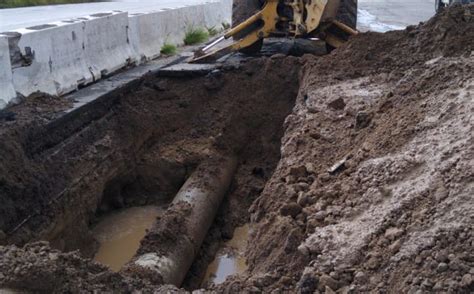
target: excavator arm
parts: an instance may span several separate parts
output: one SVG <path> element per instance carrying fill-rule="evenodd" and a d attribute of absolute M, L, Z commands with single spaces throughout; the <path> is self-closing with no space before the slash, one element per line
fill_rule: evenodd
<path fill-rule="evenodd" d="M 336 18 L 342 0 L 294 0 L 290 1 L 282 0 L 267 0 L 261 9 L 251 16 L 230 30 L 222 37 L 197 52 L 192 62 L 207 62 L 218 58 L 231 52 L 244 50 L 255 46 L 258 52 L 260 47 L 254 45 L 262 42 L 264 38 L 271 37 L 316 37 L 324 40 L 331 46 L 337 48 L 346 40 L 341 35 L 351 35 L 358 34 L 353 23 L 354 28 L 340 21 Z M 232 43 L 224 48 L 213 50 L 217 44 L 227 39 L 233 39 Z M 355 0 L 344 0 L 353 2 Z"/>

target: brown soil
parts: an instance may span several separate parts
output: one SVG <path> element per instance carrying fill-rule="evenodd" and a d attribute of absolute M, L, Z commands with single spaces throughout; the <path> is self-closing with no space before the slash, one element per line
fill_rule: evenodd
<path fill-rule="evenodd" d="M 53 98 L 30 99 L 9 111 L 18 113 L 16 121 L 1 121 L 0 158 L 0 243 L 21 245 L 39 239 L 51 240 L 53 246 L 62 250 L 81 249 L 84 257 L 93 252 L 88 231 L 97 214 L 121 207 L 169 201 L 196 165 L 215 151 L 237 152 L 240 159 L 237 175 L 184 285 L 188 290 L 197 287 L 220 242 L 230 238 L 235 227 L 250 221 L 254 230 L 246 253 L 249 270 L 245 275 L 230 278 L 222 285 L 210 285 L 208 289 L 220 292 L 382 293 L 427 292 L 469 293 L 474 291 L 474 240 L 473 229 L 474 207 L 474 138 L 473 100 L 474 82 L 474 5 L 452 7 L 424 24 L 398 32 L 361 34 L 326 57 L 305 56 L 301 58 L 277 56 L 252 60 L 236 68 L 224 70 L 206 77 L 166 79 L 149 76 L 97 102 L 87 109 L 57 118 L 66 105 Z M 124 272 L 115 274 L 76 253 L 53 252 L 45 243 L 30 244 L 22 249 L 11 245 L 0 248 L 0 287 L 49 292 L 110 291 L 180 291 L 142 273 Z M 159 221 L 151 233 L 168 230 L 171 241 L 180 231 L 159 227 Z M 55 105 L 45 110 L 35 102 Z M 29 219 L 19 230 L 13 230 L 25 219 Z"/>

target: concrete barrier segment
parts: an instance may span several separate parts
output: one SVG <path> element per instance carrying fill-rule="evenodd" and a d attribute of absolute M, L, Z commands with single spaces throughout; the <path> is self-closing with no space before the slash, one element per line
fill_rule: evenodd
<path fill-rule="evenodd" d="M 114 72 L 130 64 L 136 63 L 136 58 L 137 54 L 133 51 L 133 47 L 130 43 L 129 34 L 129 28 L 128 13 L 124 12 L 111 12 L 92 15 L 88 21 L 82 21 L 83 29 L 84 43 L 83 45 L 86 62 L 95 81 Z"/>
<path fill-rule="evenodd" d="M 15 43 L 15 46 L 10 46 L 10 56 L 15 57 L 12 61 L 13 73 L 13 83 L 16 91 L 25 96 L 27 96 L 34 92 L 39 91 L 58 96 L 75 90 L 81 84 L 86 84 L 92 81 L 92 77 L 84 61 L 83 42 L 83 32 L 81 23 L 62 23 L 54 26 L 39 28 L 35 30 L 27 29 L 17 30 L 19 37 L 11 37 L 11 43 Z"/>
<path fill-rule="evenodd" d="M 13 84 L 12 72 L 10 59 L 8 37 L 0 35 L 0 109 L 4 108 L 10 102 L 15 99 L 16 95 Z"/>

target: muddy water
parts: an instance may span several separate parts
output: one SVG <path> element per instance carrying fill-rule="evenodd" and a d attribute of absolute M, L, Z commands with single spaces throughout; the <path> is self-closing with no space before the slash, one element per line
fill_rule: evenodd
<path fill-rule="evenodd" d="M 205 285 L 210 283 L 219 284 L 224 282 L 228 276 L 241 274 L 247 270 L 247 267 L 244 255 L 248 241 L 250 229 L 248 224 L 241 227 L 236 228 L 232 239 L 227 242 L 221 247 L 212 263 L 208 266 L 203 283 Z"/>
<path fill-rule="evenodd" d="M 134 207 L 111 213 L 103 218 L 93 229 L 94 235 L 100 244 L 99 249 L 94 258 L 94 260 L 108 266 L 114 271 L 119 271 L 134 255 L 139 247 L 140 241 L 145 235 L 147 229 L 151 227 L 156 218 L 163 210 L 155 206 L 146 206 L 142 207 Z"/>

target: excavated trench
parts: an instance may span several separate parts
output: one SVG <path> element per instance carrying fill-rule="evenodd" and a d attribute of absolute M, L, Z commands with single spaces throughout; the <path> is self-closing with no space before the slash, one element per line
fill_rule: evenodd
<path fill-rule="evenodd" d="M 48 240 L 54 248 L 67 251 L 79 249 L 83 256 L 93 258 L 124 274 L 136 275 L 141 256 L 175 250 L 183 233 L 194 246 L 190 268 L 177 266 L 184 278 L 174 284 L 190 289 L 221 282 L 229 275 L 245 271 L 245 249 L 248 236 L 249 208 L 262 191 L 280 159 L 280 142 L 285 118 L 293 109 L 299 86 L 299 61 L 295 58 L 276 59 L 262 58 L 215 70 L 204 76 L 161 77 L 150 74 L 84 107 L 45 124 L 33 125 L 28 122 L 5 134 L 2 147 L 7 148 L 20 141 L 21 148 L 5 166 L 18 164 L 19 172 L 2 180 L 2 189 L 8 189 L 10 197 L 0 223 L 7 237 L 5 243 L 21 244 L 36 240 Z M 189 212 L 184 203 L 173 200 L 185 183 L 193 177 L 195 182 L 186 185 L 212 193 L 222 190 L 223 201 L 204 206 L 202 210 Z M 189 230 L 183 232 L 183 224 L 176 215 L 186 218 L 190 214 L 198 218 L 208 214 L 212 221 L 209 228 L 190 229 L 204 231 L 202 244 L 189 236 Z M 231 182 L 212 187 L 213 177 L 218 177 L 223 172 L 218 168 L 206 167 L 206 162 L 215 161 L 218 167 L 223 158 L 232 158 L 236 163 L 229 173 Z M 19 189 L 10 183 L 19 178 L 26 184 Z M 26 201 L 16 202 L 14 196 L 28 190 L 23 197 Z M 26 103 L 16 111 L 28 113 L 31 106 Z M 163 274 L 160 282 L 170 283 Z M 36 172 L 36 179 L 27 176 Z M 185 257 L 188 252 L 177 252 Z M 195 219 L 185 220 L 191 224 Z M 169 236 L 165 242 L 158 241 Z"/>
<path fill-rule="evenodd" d="M 170 283 L 186 289 L 207 288 L 209 292 L 236 293 L 280 292 L 297 293 L 402 292 L 471 293 L 473 288 L 472 181 L 472 89 L 474 6 L 453 5 L 424 24 L 408 27 L 405 31 L 361 34 L 326 57 L 305 56 L 298 59 L 279 54 L 223 67 L 206 75 L 168 78 L 152 73 L 64 116 L 72 103 L 40 93 L 0 113 L 0 243 L 0 252 L 0 292 L 9 289 L 38 293 L 115 292 L 185 293 Z M 117 273 L 92 260 L 110 255 Z M 134 234 L 107 244 L 107 232 L 113 237 L 130 231 Z M 119 261 L 115 252 L 125 252 L 113 244 L 123 245 L 130 252 Z"/>

